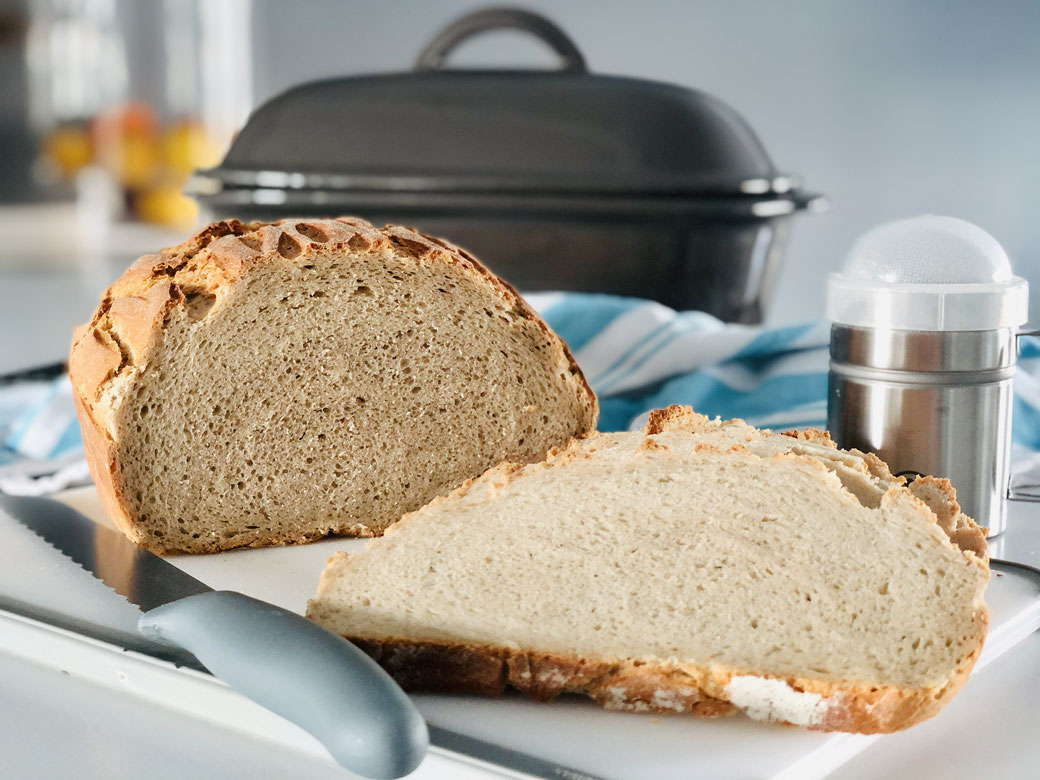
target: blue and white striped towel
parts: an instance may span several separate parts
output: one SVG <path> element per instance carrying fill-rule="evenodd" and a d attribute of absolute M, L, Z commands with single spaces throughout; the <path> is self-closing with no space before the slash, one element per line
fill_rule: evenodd
<path fill-rule="evenodd" d="M 825 321 L 777 328 L 725 324 L 702 312 L 677 312 L 662 305 L 640 299 L 577 293 L 528 294 L 527 299 L 569 345 L 601 403 L 600 430 L 639 428 L 649 410 L 675 403 L 688 404 L 707 416 L 740 417 L 757 426 L 781 429 L 825 426 L 829 327 Z M 50 382 L 0 387 L 0 491 L 23 493 L 49 492 L 88 480 L 66 376 Z M 1040 342 L 1023 339 L 1019 370 L 1015 382 L 1016 483 L 1036 485 L 1040 462 Z"/>

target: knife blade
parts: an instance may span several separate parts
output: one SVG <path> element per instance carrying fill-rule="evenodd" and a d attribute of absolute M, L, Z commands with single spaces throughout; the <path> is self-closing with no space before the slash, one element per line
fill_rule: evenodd
<path fill-rule="evenodd" d="M 371 778 L 399 778 L 413 771 L 426 755 L 429 739 L 426 723 L 412 701 L 382 668 L 353 644 L 297 614 L 235 592 L 215 590 L 109 528 L 95 523 L 70 507 L 53 499 L 0 495 L 0 508 L 144 611 L 138 628 L 148 639 L 185 648 L 214 675 L 253 700 L 307 730 L 325 746 L 336 761 L 349 770 Z"/>
<path fill-rule="evenodd" d="M 178 592 L 204 594 L 213 590 L 172 564 L 138 547 L 121 535 L 95 523 L 66 505 L 52 499 L 14 497 L 0 493 L 0 510 L 31 530 L 124 596 L 130 591 L 129 602 L 162 605 L 166 596 L 175 597 Z M 427 725 L 430 743 L 461 761 L 506 773 L 513 777 L 570 778 L 577 780 L 602 780 L 599 776 L 432 724 Z M 0 609 L 102 641 L 109 644 L 203 672 L 213 673 L 185 647 L 151 638 L 142 633 L 134 636 L 0 595 Z"/>
<path fill-rule="evenodd" d="M 0 495 L 0 505 L 14 518 L 145 612 L 180 598 L 210 592 L 214 590 L 162 558 L 130 542 L 125 536 L 86 518 L 69 506 L 54 500 Z"/>

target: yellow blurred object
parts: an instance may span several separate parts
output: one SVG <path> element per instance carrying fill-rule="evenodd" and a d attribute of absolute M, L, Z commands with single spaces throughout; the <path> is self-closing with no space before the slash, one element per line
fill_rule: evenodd
<path fill-rule="evenodd" d="M 65 177 L 71 178 L 87 165 L 98 164 L 108 172 L 119 188 L 133 218 L 178 229 L 192 228 L 197 222 L 200 212 L 195 202 L 182 194 L 181 189 L 188 176 L 197 168 L 214 166 L 220 163 L 221 149 L 199 120 L 192 117 L 183 118 L 164 125 L 155 110 L 144 102 L 134 101 L 101 113 L 82 126 L 70 125 L 56 129 L 43 140 L 42 156 Z"/>
<path fill-rule="evenodd" d="M 154 181 L 159 173 L 160 157 L 158 145 L 153 138 L 133 135 L 118 138 L 102 152 L 102 162 L 113 174 L 122 187 L 134 190 L 144 188 Z"/>
<path fill-rule="evenodd" d="M 42 144 L 42 153 L 45 159 L 54 165 L 63 177 L 68 178 L 74 177 L 76 173 L 91 162 L 93 157 L 93 150 L 89 133 L 83 128 L 69 126 L 56 129 L 45 137 Z"/>
<path fill-rule="evenodd" d="M 107 112 L 95 118 L 92 127 L 92 133 L 97 161 L 110 171 L 120 185 L 129 190 L 139 190 L 153 184 L 159 179 L 161 159 L 159 144 L 159 125 L 154 111 L 145 103 L 133 102 L 118 109 Z"/>
<path fill-rule="evenodd" d="M 134 198 L 133 209 L 137 217 L 150 222 L 176 228 L 190 228 L 195 224 L 199 217 L 198 207 L 195 201 L 182 194 L 178 186 L 162 186 L 143 191 Z"/>
<path fill-rule="evenodd" d="M 186 176 L 198 168 L 213 167 L 220 162 L 220 149 L 201 124 L 192 120 L 182 120 L 171 126 L 164 135 L 162 142 L 162 153 L 165 164 L 171 172 Z"/>

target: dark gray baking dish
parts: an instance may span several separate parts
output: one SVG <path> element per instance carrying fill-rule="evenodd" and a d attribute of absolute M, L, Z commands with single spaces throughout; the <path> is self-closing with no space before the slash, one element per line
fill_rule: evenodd
<path fill-rule="evenodd" d="M 356 214 L 375 222 L 405 223 L 444 237 L 468 249 L 521 290 L 569 289 L 642 296 L 682 309 L 702 309 L 728 321 L 758 322 L 780 259 L 791 214 L 823 206 L 822 197 L 802 192 L 795 177 L 778 173 L 752 129 L 735 111 L 710 95 L 668 84 L 590 74 L 575 44 L 547 19 L 522 11 L 503 9 L 473 13 L 444 30 L 421 55 L 414 72 L 335 79 L 302 85 L 275 98 L 255 111 L 218 168 L 197 172 L 188 186 L 214 216 L 250 219 Z M 518 28 L 539 36 L 559 53 L 564 66 L 558 71 L 442 71 L 444 57 L 463 40 L 478 32 L 505 27 Z"/>

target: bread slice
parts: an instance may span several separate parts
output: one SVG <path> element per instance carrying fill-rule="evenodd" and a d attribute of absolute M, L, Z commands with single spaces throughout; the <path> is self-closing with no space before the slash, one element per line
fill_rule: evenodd
<path fill-rule="evenodd" d="M 140 259 L 106 292 L 91 322 L 76 331 L 69 365 L 90 467 L 109 515 L 130 538 L 156 552 L 213 552 L 236 547 L 307 542 L 329 534 L 377 535 L 401 516 L 503 460 L 535 461 L 553 447 L 595 429 L 596 399 L 563 343 L 511 288 L 458 247 L 399 226 L 377 229 L 360 219 L 290 220 L 269 224 L 220 221 L 179 246 Z"/>
<path fill-rule="evenodd" d="M 359 643 L 409 689 L 499 694 L 508 684 L 541 701 L 569 691 L 587 694 L 608 709 L 722 715 L 735 711 L 819 730 L 888 732 L 908 727 L 936 713 L 963 684 L 981 650 L 989 618 L 982 598 L 989 574 L 982 531 L 958 510 L 949 483 L 924 477 L 909 488 L 874 456 L 838 450 L 822 431 L 785 435 L 756 430 L 740 421 L 719 422 L 676 407 L 652 414 L 644 432 L 596 435 L 555 452 L 539 465 L 502 465 L 409 516 L 360 552 L 331 558 L 307 613 L 313 620 Z M 940 506 L 947 528 L 941 527 L 928 501 Z"/>

